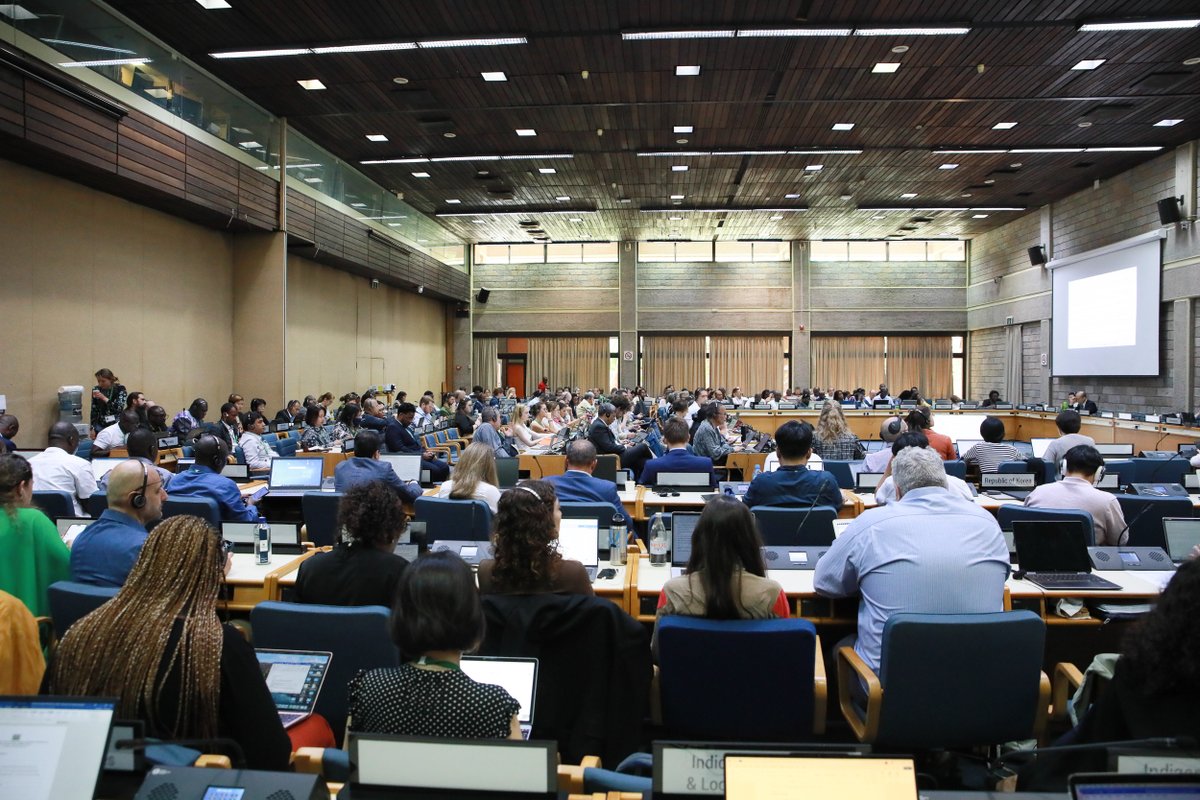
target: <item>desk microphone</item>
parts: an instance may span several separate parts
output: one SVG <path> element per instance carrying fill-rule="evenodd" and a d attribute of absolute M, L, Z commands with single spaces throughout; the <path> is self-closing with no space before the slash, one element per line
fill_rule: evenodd
<path fill-rule="evenodd" d="M 1000 755 L 1000 762 L 1006 762 L 1022 756 L 1046 754 L 1053 754 L 1117 748 L 1192 750 L 1197 748 L 1198 743 L 1195 738 L 1187 736 L 1178 736 L 1174 737 L 1158 737 L 1068 745 L 1050 746 L 1028 750 L 1016 750 Z"/>

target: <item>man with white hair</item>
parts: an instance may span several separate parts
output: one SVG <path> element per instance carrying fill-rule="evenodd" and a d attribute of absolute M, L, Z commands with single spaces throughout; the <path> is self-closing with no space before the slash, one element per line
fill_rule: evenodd
<path fill-rule="evenodd" d="M 890 463 L 899 501 L 863 513 L 850 524 L 817 565 L 813 582 L 818 593 L 832 597 L 845 597 L 861 594 L 854 651 L 878 674 L 883 627 L 892 614 L 902 612 L 929 613 L 979 613 L 1003 611 L 1003 589 L 1009 570 L 1009 552 L 995 518 L 977 505 L 949 491 L 940 454 L 927 448 L 909 447 L 897 452 Z"/>

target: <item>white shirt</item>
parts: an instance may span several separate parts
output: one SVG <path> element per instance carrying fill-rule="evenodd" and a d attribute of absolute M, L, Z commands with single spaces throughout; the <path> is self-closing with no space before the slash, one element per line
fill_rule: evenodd
<path fill-rule="evenodd" d="M 861 472 L 872 473 L 881 473 L 885 471 L 892 457 L 891 443 L 888 443 L 884 448 L 867 454 L 864 460 Z"/>
<path fill-rule="evenodd" d="M 257 434 L 251 431 L 244 431 L 238 443 L 242 447 L 246 462 L 250 470 L 264 470 L 269 469 L 271 459 L 279 457 L 277 452 L 273 449 Z"/>
<path fill-rule="evenodd" d="M 499 488 L 481 480 L 476 486 L 472 496 L 473 499 L 480 500 L 486 503 L 493 513 L 497 512 L 501 492 Z M 442 482 L 435 496 L 449 498 L 454 484 L 453 479 Z"/>
<path fill-rule="evenodd" d="M 102 429 L 97 435 L 93 443 L 93 447 L 106 451 L 110 451 L 116 447 L 121 447 L 125 446 L 127 436 L 120 428 L 118 424 L 112 424 Z"/>
<path fill-rule="evenodd" d="M 97 486 L 90 464 L 86 461 L 58 447 L 50 447 L 41 453 L 29 459 L 33 474 L 33 491 L 64 491 L 72 495 L 76 516 L 86 517 L 79 499 L 86 499 L 97 491 Z"/>
<path fill-rule="evenodd" d="M 880 506 L 896 501 L 896 492 L 892 475 L 881 482 L 874 493 L 876 501 Z M 956 494 L 974 503 L 974 495 L 969 485 L 964 481 L 952 475 L 946 475 L 947 487 L 951 494 Z"/>

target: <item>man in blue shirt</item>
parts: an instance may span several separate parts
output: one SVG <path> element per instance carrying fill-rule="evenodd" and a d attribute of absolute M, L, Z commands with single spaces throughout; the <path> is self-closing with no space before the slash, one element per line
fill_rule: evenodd
<path fill-rule="evenodd" d="M 259 513 L 254 506 L 255 501 L 243 499 L 236 483 L 219 473 L 228 462 L 228 452 L 223 441 L 210 432 L 200 436 L 196 443 L 194 452 L 195 462 L 187 471 L 175 475 L 171 482 L 171 494 L 176 497 L 188 497 L 209 498 L 217 503 L 219 515 L 222 521 L 257 521 Z"/>
<path fill-rule="evenodd" d="M 568 446 L 566 453 L 567 471 L 563 474 L 544 478 L 554 486 L 559 502 L 609 503 L 624 519 L 627 529 L 632 530 L 633 521 L 623 507 L 615 483 L 602 479 L 595 478 L 591 475 L 597 464 L 597 452 L 595 447 L 590 441 L 581 439 L 573 442 Z"/>
<path fill-rule="evenodd" d="M 499 431 L 500 427 L 500 417 L 496 408 L 488 406 L 481 411 L 481 422 L 474 432 L 473 442 L 481 443 L 491 448 L 497 458 L 510 457 L 510 452 L 505 449 L 506 439 Z"/>
<path fill-rule="evenodd" d="M 828 472 L 808 470 L 807 463 L 811 454 L 813 428 L 806 423 L 790 421 L 779 428 L 775 434 L 780 465 L 775 472 L 761 474 L 753 480 L 744 498 L 745 504 L 751 508 L 762 505 L 789 507 L 819 505 L 841 508 L 843 497 L 835 477 Z"/>
<path fill-rule="evenodd" d="M 108 508 L 76 538 L 71 548 L 70 563 L 72 579 L 78 582 L 94 585 L 116 587 L 122 586 L 138 557 L 147 537 L 146 525 L 161 519 L 163 502 L 168 498 L 161 477 L 155 468 L 135 459 L 120 463 L 108 475 Z"/>
<path fill-rule="evenodd" d="M 710 487 L 717 487 L 718 477 L 713 468 L 713 461 L 709 458 L 688 453 L 687 449 L 689 429 L 686 423 L 679 419 L 671 418 L 662 425 L 663 437 L 668 449 L 665 454 L 646 463 L 642 475 L 642 484 L 649 486 L 657 485 L 660 473 L 703 473 L 709 475 Z"/>
<path fill-rule="evenodd" d="M 354 457 L 345 460 L 336 466 L 334 476 L 336 492 L 344 492 L 355 486 L 375 481 L 380 481 L 388 485 L 404 500 L 414 500 L 424 492 L 418 483 L 414 481 L 403 482 L 389 463 L 381 460 L 379 456 L 381 437 L 377 432 L 370 430 L 362 430 L 354 437 Z"/>
<path fill-rule="evenodd" d="M 449 476 L 449 465 L 444 461 L 437 460 L 435 451 L 423 448 L 410 429 L 415 416 L 416 409 L 413 404 L 405 402 L 400 404 L 393 419 L 389 421 L 384 434 L 388 452 L 397 453 L 419 454 L 422 458 L 421 467 L 429 471 L 433 482 L 438 483 L 445 481 Z"/>

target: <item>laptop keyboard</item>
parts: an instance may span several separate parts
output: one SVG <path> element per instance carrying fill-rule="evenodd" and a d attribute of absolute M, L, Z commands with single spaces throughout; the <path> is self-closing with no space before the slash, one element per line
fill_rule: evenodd
<path fill-rule="evenodd" d="M 1027 573 L 1027 579 L 1047 589 L 1086 589 L 1109 590 L 1121 588 L 1111 582 L 1089 573 L 1063 572 L 1040 572 L 1036 573 Z"/>

